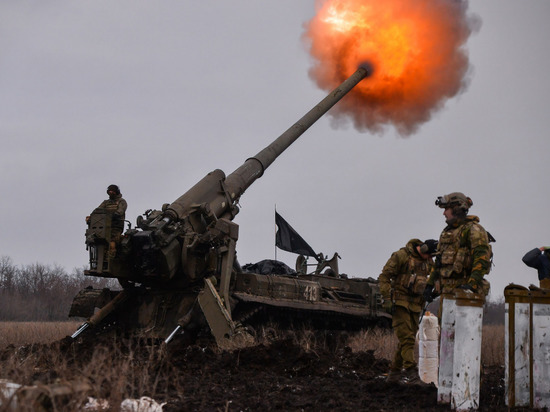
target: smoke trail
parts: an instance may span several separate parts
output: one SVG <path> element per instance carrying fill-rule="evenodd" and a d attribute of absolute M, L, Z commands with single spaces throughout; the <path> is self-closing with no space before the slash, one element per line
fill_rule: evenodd
<path fill-rule="evenodd" d="M 317 15 L 307 24 L 303 37 L 315 62 L 308 72 L 310 76 L 323 90 L 331 90 L 352 74 L 362 62 L 369 61 L 374 67 L 374 74 L 358 86 L 329 112 L 334 127 L 351 120 L 357 130 L 381 133 L 390 125 L 394 126 L 400 135 L 407 136 L 415 133 L 420 125 L 430 120 L 433 114 L 442 108 L 447 100 L 465 91 L 468 85 L 471 72 L 466 45 L 467 38 L 480 26 L 479 17 L 467 14 L 468 2 L 457 0 L 317 0 Z"/>

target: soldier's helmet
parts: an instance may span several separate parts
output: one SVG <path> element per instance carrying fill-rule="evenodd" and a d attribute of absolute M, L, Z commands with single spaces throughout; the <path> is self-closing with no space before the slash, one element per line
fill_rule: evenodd
<path fill-rule="evenodd" d="M 108 192 L 112 190 L 113 191 L 117 194 L 120 194 L 120 190 L 118 186 L 113 184 L 112 184 L 108 186 L 107 191 Z"/>
<path fill-rule="evenodd" d="M 460 192 L 454 192 L 447 195 L 440 196 L 436 199 L 435 204 L 441 208 L 449 208 L 449 207 L 453 208 L 457 207 L 466 211 L 473 205 L 473 201 L 462 193 Z"/>
<path fill-rule="evenodd" d="M 420 247 L 420 252 L 426 254 L 432 255 L 432 256 L 436 253 L 437 249 L 438 241 L 434 239 L 428 239 L 424 241 L 424 242 Z"/>

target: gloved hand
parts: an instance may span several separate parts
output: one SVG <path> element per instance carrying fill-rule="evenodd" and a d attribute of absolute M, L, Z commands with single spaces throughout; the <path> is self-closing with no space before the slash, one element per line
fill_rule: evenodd
<path fill-rule="evenodd" d="M 473 286 L 471 284 L 467 283 L 468 284 L 464 284 L 457 287 L 457 289 L 459 289 L 471 292 L 475 292 L 475 290 Z"/>
<path fill-rule="evenodd" d="M 393 314 L 393 302 L 389 299 L 385 299 L 383 303 L 384 310 L 388 313 L 391 314 Z"/>
<path fill-rule="evenodd" d="M 423 293 L 423 297 L 426 302 L 430 303 L 434 300 L 433 291 L 433 285 L 426 285 L 425 289 Z"/>

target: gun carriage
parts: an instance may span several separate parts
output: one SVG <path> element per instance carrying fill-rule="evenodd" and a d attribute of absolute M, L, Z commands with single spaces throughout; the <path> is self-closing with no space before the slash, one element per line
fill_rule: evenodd
<path fill-rule="evenodd" d="M 340 275 L 334 262 L 323 260 L 312 274 L 306 272 L 303 258 L 298 259 L 297 272 L 289 274 L 262 274 L 243 271 L 236 258 L 236 246 L 238 238 L 238 225 L 233 221 L 239 212 L 238 201 L 250 185 L 260 178 L 273 161 L 372 70 L 365 64 L 278 138 L 227 176 L 219 169 L 212 171 L 172 203 L 163 205 L 161 210 L 149 210 L 137 219 L 137 227 L 125 231 L 115 256 L 107 254 L 110 232 L 109 214 L 97 209 L 91 214 L 86 236 L 86 244 L 90 254 L 90 267 L 84 275 L 117 279 L 123 290 L 97 289 L 83 289 L 75 298 L 69 315 L 88 318 L 72 337 L 101 331 L 107 328 L 170 341 L 174 337 L 184 333 L 191 335 L 202 328 L 208 327 L 221 347 L 247 326 L 271 318 L 292 323 L 302 320 L 320 328 L 361 328 L 378 324 L 387 325 L 390 318 L 382 309 L 376 281 L 372 279 L 350 278 Z M 322 273 L 321 268 L 326 266 L 331 270 Z"/>

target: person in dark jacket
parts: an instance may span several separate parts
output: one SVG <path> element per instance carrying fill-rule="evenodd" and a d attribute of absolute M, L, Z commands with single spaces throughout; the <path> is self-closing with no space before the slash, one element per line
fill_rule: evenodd
<path fill-rule="evenodd" d="M 550 289 L 550 247 L 541 246 L 541 247 L 532 249 L 523 256 L 522 261 L 528 266 L 537 269 L 540 284 L 540 288 L 546 289 Z"/>

